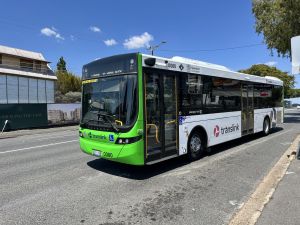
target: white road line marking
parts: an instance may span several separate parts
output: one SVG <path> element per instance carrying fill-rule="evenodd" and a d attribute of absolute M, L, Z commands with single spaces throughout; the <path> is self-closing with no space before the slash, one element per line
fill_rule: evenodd
<path fill-rule="evenodd" d="M 52 136 L 41 138 L 36 139 L 39 141 L 42 140 L 46 140 L 50 139 L 59 138 L 67 137 L 76 136 L 76 137 L 79 135 L 75 134 L 70 134 L 66 135 L 62 135 Z"/>
<path fill-rule="evenodd" d="M 238 209 L 242 208 L 243 204 L 244 205 L 243 201 L 242 203 L 240 203 L 236 200 L 232 200 L 228 202 L 233 206 L 237 206 Z"/>
<path fill-rule="evenodd" d="M 291 142 L 282 142 L 284 143 L 279 143 L 284 146 L 287 145 L 291 145 Z"/>
<path fill-rule="evenodd" d="M 65 133 L 69 133 L 73 131 L 78 133 L 78 130 L 74 129 L 70 129 L 66 130 L 61 130 L 48 132 L 42 133 L 29 133 L 21 134 L 23 133 L 19 134 L 16 134 L 15 138 L 26 138 L 37 137 L 39 136 L 44 137 L 45 135 L 49 135 L 61 133 L 63 134 Z M 51 127 L 50 129 L 52 129 Z M 12 135 L 14 135 L 13 133 Z"/>
<path fill-rule="evenodd" d="M 294 172 L 287 171 L 285 174 L 287 175 L 296 173 Z"/>
<path fill-rule="evenodd" d="M 238 201 L 236 200 L 230 200 L 229 203 L 234 206 L 237 205 L 238 205 Z"/>
<path fill-rule="evenodd" d="M 44 147 L 56 145 L 69 143 L 72 142 L 78 141 L 78 139 L 75 140 L 73 140 L 62 142 L 53 143 L 44 145 L 29 147 L 20 149 L 10 150 L 2 152 L 0 152 L 0 154 L 2 154 L 21 151 L 32 149 Z"/>

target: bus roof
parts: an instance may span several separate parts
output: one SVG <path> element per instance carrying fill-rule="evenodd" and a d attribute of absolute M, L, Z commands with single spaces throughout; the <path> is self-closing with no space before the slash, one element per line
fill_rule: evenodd
<path fill-rule="evenodd" d="M 184 72 L 198 74 L 220 77 L 231 79 L 241 80 L 245 81 L 261 83 L 278 85 L 283 86 L 283 81 L 275 77 L 269 76 L 262 77 L 233 71 L 224 66 L 204 62 L 192 59 L 181 57 L 176 56 L 171 58 L 166 58 L 155 56 L 144 54 L 142 54 L 142 62 L 144 67 L 154 68 L 167 70 L 174 71 Z M 145 63 L 146 58 L 155 58 L 155 64 L 152 66 Z"/>

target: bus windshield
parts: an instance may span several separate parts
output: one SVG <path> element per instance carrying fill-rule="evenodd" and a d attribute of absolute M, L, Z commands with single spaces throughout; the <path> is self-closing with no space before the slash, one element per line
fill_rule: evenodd
<path fill-rule="evenodd" d="M 91 80 L 87 80 L 83 85 L 82 108 L 82 119 L 81 123 L 88 126 L 90 125 L 99 129 L 110 126 L 114 128 L 123 128 L 130 127 L 135 120 L 137 112 L 137 74 L 128 74 L 126 75 L 120 75 L 108 77 L 103 77 Z"/>

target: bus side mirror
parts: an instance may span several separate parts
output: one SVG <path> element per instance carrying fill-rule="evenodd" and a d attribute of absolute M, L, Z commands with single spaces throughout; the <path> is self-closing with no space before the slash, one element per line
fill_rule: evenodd
<path fill-rule="evenodd" d="M 156 58 L 148 58 L 144 60 L 144 63 L 148 66 L 154 66 L 156 62 Z"/>

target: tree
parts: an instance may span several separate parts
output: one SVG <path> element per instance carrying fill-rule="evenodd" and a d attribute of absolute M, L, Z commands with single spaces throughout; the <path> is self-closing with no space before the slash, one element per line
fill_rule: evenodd
<path fill-rule="evenodd" d="M 57 70 L 55 73 L 57 77 L 56 87 L 55 98 L 55 102 L 60 103 L 71 103 L 80 101 L 81 91 L 81 80 L 79 77 L 72 73 L 67 71 L 66 68 L 66 63 L 62 56 L 60 58 L 57 64 Z"/>
<path fill-rule="evenodd" d="M 300 89 L 291 89 L 290 92 L 290 96 L 288 96 L 292 98 L 295 97 L 300 97 Z"/>
<path fill-rule="evenodd" d="M 272 76 L 278 78 L 283 81 L 284 91 L 285 96 L 287 96 L 287 97 L 291 95 L 291 91 L 294 86 L 295 82 L 295 77 L 290 75 L 289 76 L 287 72 L 284 72 L 280 70 L 275 67 L 268 66 L 264 64 L 255 64 L 257 65 L 252 65 L 251 67 L 247 69 L 241 70 L 238 72 L 260 76 Z"/>
<path fill-rule="evenodd" d="M 252 12 L 256 19 L 255 27 L 258 34 L 263 34 L 264 38 L 264 42 L 266 43 L 269 50 L 271 50 L 271 54 L 273 54 L 273 50 L 276 49 L 278 56 L 287 57 L 291 57 L 291 39 L 292 37 L 300 35 L 300 0 L 253 0 L 252 7 Z"/>
<path fill-rule="evenodd" d="M 60 57 L 58 62 L 57 65 L 57 71 L 63 72 L 67 71 L 66 67 L 66 63 L 63 57 Z"/>
<path fill-rule="evenodd" d="M 77 76 L 69 72 L 66 72 L 56 71 L 57 81 L 57 90 L 61 92 L 62 94 L 66 94 L 68 92 L 81 92 L 81 79 Z"/>

